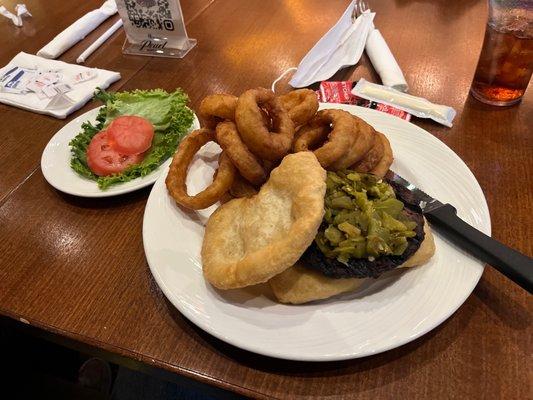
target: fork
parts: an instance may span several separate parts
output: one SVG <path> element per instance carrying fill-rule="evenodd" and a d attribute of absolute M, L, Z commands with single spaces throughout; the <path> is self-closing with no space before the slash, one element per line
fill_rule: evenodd
<path fill-rule="evenodd" d="M 353 23 L 364 11 L 369 10 L 369 5 L 363 0 L 355 0 L 354 2 L 355 4 L 352 13 L 351 18 Z"/>

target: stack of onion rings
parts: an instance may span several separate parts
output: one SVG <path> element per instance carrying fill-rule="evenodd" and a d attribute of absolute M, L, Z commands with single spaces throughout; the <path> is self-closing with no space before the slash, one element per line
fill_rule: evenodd
<path fill-rule="evenodd" d="M 306 89 L 296 90 L 278 97 L 271 91 L 263 88 L 247 90 L 239 97 L 228 94 L 215 94 L 205 97 L 200 104 L 199 113 L 205 127 L 189 134 L 181 143 L 173 159 L 166 181 L 168 191 L 179 205 L 196 210 L 208 207 L 219 201 L 226 201 L 231 197 L 252 197 L 268 178 L 271 172 L 289 152 L 313 151 L 322 167 L 333 171 L 347 169 L 370 173 L 383 177 L 393 161 L 392 149 L 387 138 L 361 119 L 339 109 L 327 109 L 319 111 L 317 97 L 313 91 Z M 219 159 L 219 166 L 210 185 L 195 196 L 188 196 L 186 182 L 188 167 L 194 156 L 204 144 L 211 141 L 218 143 L 222 149 Z M 295 125 L 300 128 L 295 132 Z"/>
<path fill-rule="evenodd" d="M 284 107 L 280 99 L 276 97 L 272 91 L 261 88 L 245 91 L 240 97 L 227 94 L 216 94 L 205 97 L 200 104 L 199 113 L 205 127 L 189 134 L 181 143 L 173 159 L 166 181 L 168 191 L 178 204 L 187 208 L 197 210 L 227 199 L 228 195 L 239 197 L 247 197 L 256 193 L 258 189 L 267 179 L 271 171 L 291 149 L 294 135 L 294 124 L 289 114 L 291 110 Z M 216 141 L 223 150 L 219 158 L 220 165 L 213 179 L 213 183 L 193 197 L 187 194 L 186 180 L 189 165 L 197 151 L 209 141 Z M 296 99 L 291 98 L 291 107 L 298 107 L 294 114 L 300 122 L 304 116 L 304 109 L 300 103 L 305 102 L 310 103 L 309 94 L 301 92 Z"/>

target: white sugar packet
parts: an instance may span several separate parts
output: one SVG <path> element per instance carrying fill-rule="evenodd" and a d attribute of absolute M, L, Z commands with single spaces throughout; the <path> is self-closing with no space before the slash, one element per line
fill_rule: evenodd
<path fill-rule="evenodd" d="M 42 99 L 35 92 L 19 93 L 11 93 L 4 91 L 0 91 L 0 102 L 34 112 L 49 115 L 62 119 L 81 107 L 91 99 L 97 87 L 104 89 L 114 82 L 120 79 L 120 74 L 116 72 L 93 68 L 89 68 L 75 64 L 69 64 L 61 61 L 45 59 L 37 56 L 21 52 L 14 57 L 8 65 L 0 69 L 0 77 L 17 67 L 30 70 L 53 71 L 60 73 L 64 82 L 55 82 L 52 88 L 58 95 L 62 95 L 63 102 L 54 101 L 54 107 L 50 108 L 51 99 L 45 95 Z M 72 85 L 70 84 L 76 81 L 75 77 L 82 73 L 89 74 L 94 78 Z M 69 87 L 59 86 L 62 84 L 70 85 Z M 68 95 L 64 93 L 68 90 Z"/>
<path fill-rule="evenodd" d="M 37 52 L 37 55 L 45 58 L 54 59 L 56 58 L 75 44 L 84 38 L 105 20 L 117 12 L 117 8 L 115 0 L 107 0 L 101 7 L 86 14 L 80 18 L 60 33 L 50 42 Z"/>

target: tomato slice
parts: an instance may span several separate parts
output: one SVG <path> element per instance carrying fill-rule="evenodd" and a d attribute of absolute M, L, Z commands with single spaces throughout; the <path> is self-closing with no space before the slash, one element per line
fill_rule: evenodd
<path fill-rule="evenodd" d="M 114 119 L 107 128 L 110 144 L 115 150 L 122 154 L 131 155 L 142 153 L 146 151 L 150 148 L 154 134 L 154 127 L 147 119 L 137 116 L 121 116 Z"/>
<path fill-rule="evenodd" d="M 87 163 L 92 172 L 100 177 L 122 172 L 131 165 L 140 163 L 145 155 L 143 154 L 127 155 L 119 153 L 110 146 L 108 132 L 105 130 L 96 134 L 92 139 L 87 149 Z"/>

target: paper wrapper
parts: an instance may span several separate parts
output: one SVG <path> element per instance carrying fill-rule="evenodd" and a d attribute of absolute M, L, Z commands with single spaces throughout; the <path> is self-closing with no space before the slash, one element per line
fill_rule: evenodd
<path fill-rule="evenodd" d="M 387 113 L 398 117 L 407 121 L 411 120 L 411 114 L 386 104 L 370 101 L 356 96 L 351 93 L 353 85 L 353 82 L 349 81 L 322 81 L 318 91 L 316 91 L 319 102 L 346 104 L 350 104 L 373 109 Z"/>

